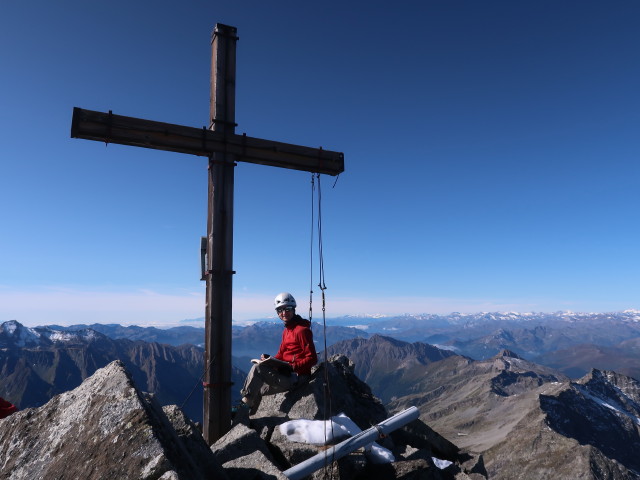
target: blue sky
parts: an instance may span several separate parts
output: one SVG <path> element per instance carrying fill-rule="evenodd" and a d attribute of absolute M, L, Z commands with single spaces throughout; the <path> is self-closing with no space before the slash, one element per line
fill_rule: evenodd
<path fill-rule="evenodd" d="M 322 177 L 327 315 L 515 311 L 615 311 L 639 307 L 640 93 L 640 4 L 636 1 L 333 1 L 106 1 L 0 2 L 0 321 L 15 319 L 26 325 L 106 322 L 168 325 L 204 315 L 204 283 L 199 280 L 199 238 L 206 233 L 206 158 L 69 138 L 73 106 L 196 127 L 208 123 L 210 36 L 216 22 L 238 27 L 236 131 L 250 136 L 345 152 L 345 170 L 333 188 L 334 177 Z M 314 317 L 320 312 L 317 272 L 310 280 L 310 174 L 240 163 L 235 172 L 234 320 L 272 316 L 272 299 L 280 290 L 292 291 L 305 313 L 311 284 L 315 287 Z"/>

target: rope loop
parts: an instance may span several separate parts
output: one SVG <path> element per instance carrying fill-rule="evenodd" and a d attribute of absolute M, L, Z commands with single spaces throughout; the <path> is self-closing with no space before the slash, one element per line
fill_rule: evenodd
<path fill-rule="evenodd" d="M 313 252 L 314 232 L 315 196 L 315 177 L 314 173 L 311 173 L 311 215 L 310 248 L 310 282 L 309 305 L 309 320 L 312 328 L 312 315 L 313 293 Z"/>

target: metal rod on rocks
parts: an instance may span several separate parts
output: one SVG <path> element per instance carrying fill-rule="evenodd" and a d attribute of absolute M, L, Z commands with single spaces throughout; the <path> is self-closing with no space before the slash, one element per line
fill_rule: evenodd
<path fill-rule="evenodd" d="M 419 417 L 419 410 L 415 407 L 411 407 L 350 438 L 290 468 L 282 473 L 290 480 L 299 480 L 325 466 L 327 459 L 334 461 L 339 459 L 359 448 L 375 442 L 378 438 L 402 427 Z"/>

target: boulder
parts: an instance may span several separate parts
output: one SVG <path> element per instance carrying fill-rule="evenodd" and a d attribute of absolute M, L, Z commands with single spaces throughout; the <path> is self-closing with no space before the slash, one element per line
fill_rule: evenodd
<path fill-rule="evenodd" d="M 186 415 L 180 408 L 175 405 L 169 405 L 162 408 L 164 412 L 177 434 L 183 445 L 197 464 L 206 472 L 214 472 L 217 478 L 225 478 L 225 474 L 220 462 L 213 455 L 196 424 L 192 421 Z"/>
<path fill-rule="evenodd" d="M 274 464 L 260 451 L 256 451 L 227 462 L 223 466 L 230 480 L 288 480 Z"/>
<path fill-rule="evenodd" d="M 256 431 L 242 424 L 237 424 L 226 434 L 211 446 L 211 450 L 219 463 L 222 464 L 238 459 L 256 451 L 260 451 L 267 460 L 273 463 L 273 458 L 266 444 Z"/>
<path fill-rule="evenodd" d="M 202 441 L 199 448 L 192 449 L 198 437 L 186 421 L 184 431 L 179 434 L 154 398 L 137 390 L 121 362 L 115 361 L 96 372 L 75 389 L 56 396 L 40 408 L 26 409 L 0 421 L 0 477 L 14 479 L 104 479 L 108 478 L 165 479 L 205 479 L 217 474 L 217 478 L 226 478 L 219 465 L 214 465 L 215 459 L 203 462 L 197 453 L 193 456 L 192 451 L 202 452 Z M 188 449 L 182 440 L 189 437 Z"/>
<path fill-rule="evenodd" d="M 323 362 L 314 368 L 309 382 L 291 391 L 264 397 L 253 419 L 280 417 L 288 419 L 304 419 L 315 420 L 327 418 L 341 413 L 345 414 L 361 427 L 367 428 L 372 425 L 380 422 L 388 417 L 386 410 L 379 399 L 373 395 L 368 385 L 360 380 L 354 373 L 354 365 L 345 355 L 333 355 L 326 364 Z"/>

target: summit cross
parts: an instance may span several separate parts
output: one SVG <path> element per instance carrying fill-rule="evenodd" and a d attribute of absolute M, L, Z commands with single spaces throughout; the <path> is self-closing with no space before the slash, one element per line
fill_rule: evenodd
<path fill-rule="evenodd" d="M 204 439 L 211 445 L 231 428 L 231 390 L 232 298 L 233 216 L 234 166 L 239 161 L 332 175 L 337 175 L 344 171 L 344 157 L 342 153 L 254 138 L 235 134 L 235 103 L 237 28 L 216 23 L 211 41 L 212 49 L 209 128 L 196 128 L 164 123 L 87 110 L 74 107 L 70 137 L 184 153 L 208 157 L 208 196 L 207 237 L 203 239 L 202 279 L 206 280 L 203 433 Z"/>

